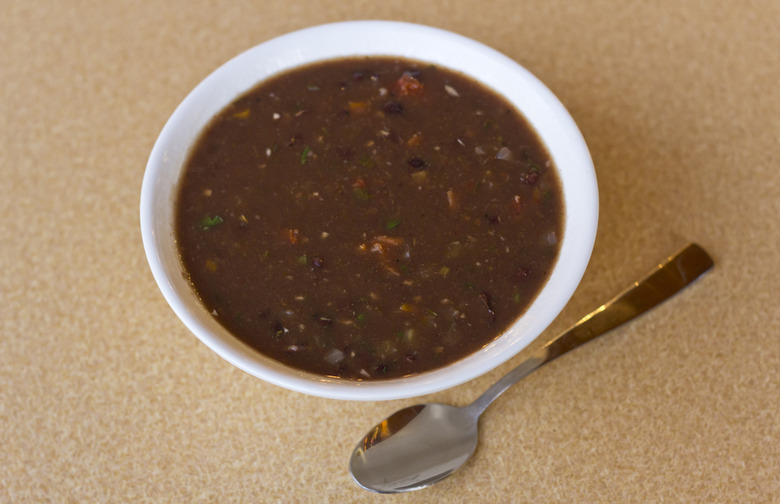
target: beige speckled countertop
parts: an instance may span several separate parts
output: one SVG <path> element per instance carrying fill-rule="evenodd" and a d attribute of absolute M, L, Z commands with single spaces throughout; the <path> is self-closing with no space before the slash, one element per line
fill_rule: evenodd
<path fill-rule="evenodd" d="M 118 2 L 9 0 L 0 17 L 0 233 L 0 502 L 564 502 L 777 502 L 780 497 L 780 33 L 780 2 L 758 1 L 432 1 L 371 2 L 365 1 Z M 497 48 L 539 76 L 569 108 L 593 152 L 601 193 L 600 227 L 590 266 L 577 293 L 546 335 L 564 328 L 689 241 L 701 243 L 716 260 L 716 269 L 673 301 L 548 366 L 505 394 L 481 419 L 481 443 L 474 459 L 461 471 L 433 488 L 397 496 L 373 495 L 354 486 L 346 470 L 351 447 L 370 425 L 415 399 L 382 403 L 340 402 L 301 395 L 261 382 L 221 360 L 186 330 L 165 303 L 145 262 L 138 221 L 139 194 L 146 160 L 159 131 L 180 100 L 219 64 L 253 45 L 291 30 L 325 22 L 368 18 L 412 21 L 449 29 Z M 488 375 L 426 399 L 465 405 L 520 359 L 520 355 Z"/>

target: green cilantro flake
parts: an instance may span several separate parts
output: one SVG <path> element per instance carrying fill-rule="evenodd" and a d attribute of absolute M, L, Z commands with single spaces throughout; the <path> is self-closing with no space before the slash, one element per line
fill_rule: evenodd
<path fill-rule="evenodd" d="M 206 215 L 201 222 L 201 226 L 205 229 L 209 229 L 214 227 L 220 224 L 225 221 L 219 216 L 217 215 L 212 216 Z"/>
<path fill-rule="evenodd" d="M 311 150 L 309 146 L 305 146 L 302 152 L 300 160 L 301 160 L 301 164 L 305 165 L 311 152 Z"/>
<path fill-rule="evenodd" d="M 365 201 L 369 200 L 369 195 L 367 191 L 364 189 L 359 187 L 355 187 L 354 189 L 353 187 L 353 195 L 360 200 Z"/>
<path fill-rule="evenodd" d="M 531 160 L 529 158 L 528 163 L 529 167 L 530 165 L 530 171 L 533 173 L 540 173 L 544 170 L 543 169 L 542 167 Z"/>
<path fill-rule="evenodd" d="M 392 218 L 388 220 L 386 224 L 386 228 L 390 230 L 395 228 L 398 227 L 401 222 L 401 218 Z"/>

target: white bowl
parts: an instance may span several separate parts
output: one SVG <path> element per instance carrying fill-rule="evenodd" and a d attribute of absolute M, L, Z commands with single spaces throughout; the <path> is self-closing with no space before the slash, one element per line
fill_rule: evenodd
<path fill-rule="evenodd" d="M 406 23 L 375 21 L 355 21 L 318 26 L 284 35 L 261 44 L 239 55 L 216 70 L 195 88 L 177 108 L 164 127 L 150 155 L 142 186 L 140 217 L 143 242 L 151 270 L 166 300 L 183 323 L 206 345 L 233 365 L 259 378 L 286 388 L 323 397 L 354 400 L 388 400 L 427 394 L 466 382 L 502 364 L 532 342 L 553 320 L 567 303 L 581 279 L 589 260 L 596 234 L 598 211 L 598 194 L 593 164 L 582 136 L 567 110 L 542 83 L 517 63 L 492 49 L 467 38 L 434 28 Z M 532 305 L 504 334 L 473 354 L 446 367 L 414 376 L 384 381 L 356 382 L 336 379 L 295 370 L 260 354 L 235 338 L 214 319 L 201 304 L 183 275 L 173 231 L 174 205 L 177 185 L 190 148 L 203 128 L 223 107 L 267 77 L 290 68 L 315 61 L 357 55 L 390 55 L 426 61 L 463 72 L 505 96 L 527 117 L 549 150 L 562 182 L 565 206 L 565 225 L 559 258 L 547 283 Z"/>

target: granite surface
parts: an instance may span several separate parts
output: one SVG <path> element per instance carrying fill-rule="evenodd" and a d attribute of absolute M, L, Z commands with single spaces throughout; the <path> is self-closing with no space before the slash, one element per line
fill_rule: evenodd
<path fill-rule="evenodd" d="M 0 22 L 0 234 L 0 502 L 562 502 L 777 502 L 780 498 L 780 32 L 780 4 L 776 1 L 451 1 L 172 1 L 58 2 L 6 0 Z M 698 242 L 713 255 L 716 269 L 667 304 L 542 369 L 506 393 L 482 416 L 479 451 L 465 468 L 433 488 L 396 496 L 373 495 L 353 485 L 347 472 L 347 455 L 366 429 L 391 412 L 421 399 L 362 403 L 327 400 L 287 391 L 247 375 L 217 357 L 185 329 L 164 301 L 147 266 L 139 232 L 139 196 L 146 160 L 158 133 L 177 104 L 208 73 L 239 52 L 287 31 L 350 18 L 414 21 L 458 32 L 502 51 L 541 78 L 571 111 L 590 147 L 598 175 L 601 199 L 599 230 L 592 259 L 579 289 L 545 335 L 551 336 L 597 306 L 689 241 Z M 465 405 L 526 354 L 522 354 L 484 377 L 422 399 Z"/>

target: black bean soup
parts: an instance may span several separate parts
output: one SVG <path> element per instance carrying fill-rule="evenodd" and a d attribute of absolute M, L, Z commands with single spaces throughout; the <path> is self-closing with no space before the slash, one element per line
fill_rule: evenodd
<path fill-rule="evenodd" d="M 176 236 L 185 272 L 205 306 L 224 327 L 254 349 L 299 370 L 353 380 L 374 380 L 401 377 L 435 369 L 471 354 L 501 334 L 530 304 L 546 281 L 558 254 L 563 226 L 562 188 L 547 150 L 522 115 L 502 97 L 467 77 L 441 67 L 404 59 L 370 57 L 329 61 L 299 68 L 267 80 L 226 107 L 207 127 L 188 158 L 177 199 Z"/>

